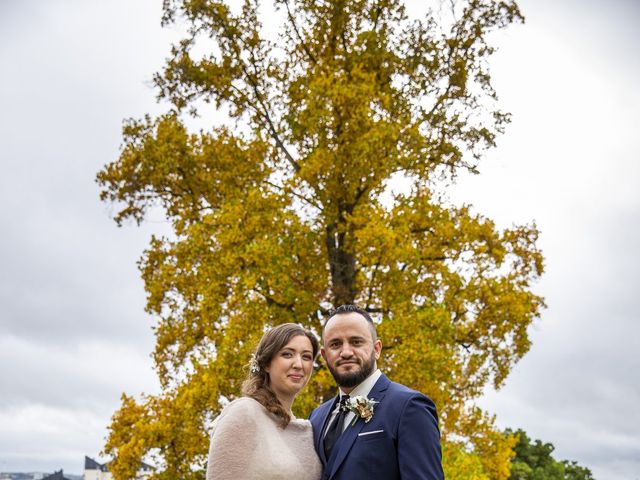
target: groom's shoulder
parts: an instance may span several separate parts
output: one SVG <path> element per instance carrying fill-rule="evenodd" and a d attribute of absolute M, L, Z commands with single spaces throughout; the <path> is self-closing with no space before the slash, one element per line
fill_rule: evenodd
<path fill-rule="evenodd" d="M 330 398 L 319 405 L 312 411 L 314 412 L 319 411 L 325 408 L 329 408 L 330 405 L 335 401 L 335 397 L 332 397 Z"/>
<path fill-rule="evenodd" d="M 433 403 L 429 397 L 423 393 L 396 382 L 390 381 L 388 389 L 390 393 L 396 396 L 396 398 L 405 398 L 403 399 L 417 398 L 425 400 L 429 403 Z"/>
<path fill-rule="evenodd" d="M 314 416 L 326 409 L 329 408 L 336 398 L 334 397 L 325 401 L 312 410 L 309 416 L 310 419 L 313 419 Z"/>
<path fill-rule="evenodd" d="M 403 384 L 389 380 L 389 391 L 398 394 L 411 396 L 417 394 L 421 395 L 421 393 Z"/>

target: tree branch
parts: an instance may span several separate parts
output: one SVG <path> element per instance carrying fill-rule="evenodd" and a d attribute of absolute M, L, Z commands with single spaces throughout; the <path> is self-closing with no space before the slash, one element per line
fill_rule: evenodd
<path fill-rule="evenodd" d="M 270 186 L 278 189 L 282 191 L 288 192 L 304 201 L 310 205 L 316 208 L 320 211 L 323 211 L 323 207 L 312 200 L 294 191 L 293 189 L 276 184 L 267 180 L 262 181 Z"/>
<path fill-rule="evenodd" d="M 254 107 L 259 115 L 261 117 L 266 121 L 268 130 L 269 130 L 278 147 L 284 154 L 288 161 L 293 167 L 295 172 L 299 171 L 300 167 L 288 150 L 282 141 L 269 114 L 268 108 L 262 99 L 262 96 L 258 88 L 258 83 L 248 71 L 244 63 L 241 61 L 241 67 L 243 72 L 247 78 L 248 82 L 252 89 L 256 99 L 262 108 L 261 111 Z M 251 49 L 249 50 L 252 58 L 252 65 L 255 70 L 257 62 Z"/>
<path fill-rule="evenodd" d="M 258 89 L 258 83 L 255 79 L 249 72 L 244 61 L 243 61 L 239 52 L 235 51 L 236 58 L 249 84 L 253 91 L 256 100 L 262 108 L 260 111 L 254 104 L 251 105 L 258 115 L 264 119 L 267 123 L 266 127 L 270 132 L 278 147 L 284 154 L 288 161 L 297 173 L 301 168 L 287 149 L 281 139 L 269 114 L 268 109 L 261 98 L 261 94 Z M 225 22 L 221 22 L 226 38 L 241 51 L 242 49 L 238 43 L 242 43 L 244 48 L 251 56 L 253 69 L 257 70 L 257 61 L 252 47 L 248 47 L 242 38 L 237 38 L 237 36 L 230 32 L 228 26 Z"/>
<path fill-rule="evenodd" d="M 288 0 L 283 0 L 286 7 L 289 20 L 297 37 L 301 44 L 303 49 L 313 64 L 317 66 L 317 61 L 315 57 L 309 49 L 299 32 L 295 22 L 295 20 L 290 10 Z"/>
<path fill-rule="evenodd" d="M 268 305 L 274 305 L 278 307 L 289 311 L 293 311 L 294 305 L 281 302 L 276 300 L 272 297 L 263 292 L 259 289 L 257 287 L 253 287 L 252 290 L 264 298 Z"/>

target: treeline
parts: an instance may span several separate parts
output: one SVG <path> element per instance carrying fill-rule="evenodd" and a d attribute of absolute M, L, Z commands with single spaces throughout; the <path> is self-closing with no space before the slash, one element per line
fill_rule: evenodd
<path fill-rule="evenodd" d="M 588 468 L 580 466 L 576 461 L 557 460 L 551 455 L 555 448 L 553 444 L 539 440 L 531 440 L 523 430 L 519 429 L 514 432 L 507 428 L 506 434 L 518 434 L 518 442 L 514 449 L 516 454 L 512 461 L 511 475 L 508 480 L 594 480 L 592 473 Z"/>

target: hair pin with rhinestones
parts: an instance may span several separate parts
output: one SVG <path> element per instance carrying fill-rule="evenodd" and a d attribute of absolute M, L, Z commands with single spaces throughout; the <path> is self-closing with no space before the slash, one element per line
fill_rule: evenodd
<path fill-rule="evenodd" d="M 251 354 L 251 358 L 249 364 L 251 374 L 252 373 L 256 374 L 260 372 L 260 367 L 256 358 L 255 354 Z"/>

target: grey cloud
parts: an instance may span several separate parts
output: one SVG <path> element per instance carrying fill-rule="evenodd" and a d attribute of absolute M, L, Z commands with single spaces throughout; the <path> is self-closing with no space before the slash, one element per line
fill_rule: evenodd
<path fill-rule="evenodd" d="M 65 410 L 36 406 L 3 409 L 0 413 L 0 471 L 18 471 L 27 472 L 38 471 L 50 473 L 61 468 L 67 473 L 82 473 L 84 455 L 95 456 L 101 451 L 107 433 L 104 423 L 103 417 L 86 410 Z"/>
<path fill-rule="evenodd" d="M 592 469 L 598 479 L 626 480 L 640 470 L 640 415 L 637 408 L 640 398 L 640 378 L 634 374 L 639 368 L 640 331 L 638 285 L 640 230 L 637 220 L 640 216 L 640 168 L 637 157 L 638 141 L 633 131 L 639 99 L 631 86 L 638 70 L 637 59 L 625 59 L 629 41 L 638 42 L 636 23 L 616 8 L 592 10 L 553 3 L 553 9 L 539 8 L 530 1 L 520 5 L 529 19 L 525 28 L 538 30 L 539 43 L 525 43 L 507 54 L 513 62 L 518 54 L 528 58 L 523 75 L 505 71 L 507 90 L 512 89 L 514 122 L 496 156 L 504 162 L 502 168 L 490 167 L 487 185 L 499 185 L 509 194 L 509 202 L 496 200 L 493 190 L 478 188 L 478 206 L 499 219 L 514 219 L 526 212 L 536 220 L 541 232 L 540 244 L 546 257 L 547 270 L 536 290 L 544 296 L 549 307 L 531 329 L 532 349 L 515 368 L 500 392 L 488 392 L 480 404 L 496 416 L 500 427 L 523 428 L 531 437 L 555 444 L 557 458 L 576 460 Z M 598 22 L 600 37 L 583 30 L 573 30 L 568 22 Z M 535 83 L 519 83 L 530 78 Z M 522 95 L 524 86 L 530 95 Z"/>
<path fill-rule="evenodd" d="M 152 322 L 144 312 L 144 294 L 135 264 L 148 242 L 151 232 L 162 233 L 167 231 L 166 225 L 147 225 L 143 228 L 116 228 L 108 214 L 108 207 L 99 202 L 94 177 L 103 164 L 116 159 L 122 119 L 141 106 L 139 98 L 147 94 L 147 103 L 152 102 L 149 89 L 141 83 L 141 69 L 150 76 L 153 69 L 143 53 L 124 55 L 128 39 L 115 35 L 109 42 L 103 37 L 117 27 L 119 7 L 102 5 L 102 12 L 84 2 L 75 2 L 73 12 L 42 3 L 36 7 L 33 3 L 17 17 L 25 23 L 2 34 L 15 36 L 1 41 L 0 60 L 13 75 L 0 78 L 0 100 L 4 110 L 12 113 L 0 118 L 0 131 L 4 132 L 2 150 L 3 174 L 0 178 L 0 222 L 3 232 L 0 242 L 0 300 L 4 306 L 0 319 L 0 332 L 47 341 L 74 343 L 77 339 L 111 337 L 126 342 L 141 343 L 140 339 L 148 337 Z M 133 87 L 121 92 L 109 82 L 131 82 Z M 132 55 L 141 63 L 131 72 Z M 112 69 L 121 75 L 108 75 Z"/>
<path fill-rule="evenodd" d="M 109 417 L 119 403 L 119 397 L 123 391 L 133 395 L 158 392 L 159 386 L 152 368 L 151 358 L 139 349 L 126 347 L 123 343 L 91 342 L 82 342 L 73 347 L 59 345 L 46 345 L 6 335 L 0 338 L 0 384 L 9 386 L 0 397 L 0 408 L 16 408 L 31 405 L 40 405 L 58 409 L 87 410 Z"/>

